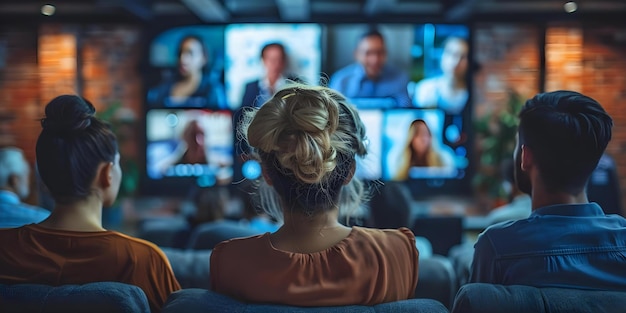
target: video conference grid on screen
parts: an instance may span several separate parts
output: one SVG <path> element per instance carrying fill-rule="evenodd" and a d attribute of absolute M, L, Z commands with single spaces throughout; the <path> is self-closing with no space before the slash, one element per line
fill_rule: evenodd
<path fill-rule="evenodd" d="M 242 160 L 234 131 L 238 109 L 245 107 L 259 107 L 278 89 L 291 81 L 327 85 L 340 91 L 357 107 L 366 126 L 369 155 L 358 163 L 357 176 L 367 180 L 454 179 L 463 178 L 468 162 L 467 152 L 468 80 L 468 27 L 463 25 L 420 25 L 388 24 L 378 25 L 373 33 L 370 26 L 358 24 L 331 25 L 309 24 L 238 24 L 225 26 L 189 26 L 170 29 L 159 34 L 150 43 L 150 75 L 146 75 L 147 90 L 146 99 L 146 173 L 150 180 L 166 180 L 170 177 L 191 177 L 206 186 L 231 183 L 234 179 L 259 177 L 260 169 L 254 162 Z M 373 86 L 366 86 L 370 71 L 377 71 Z"/>

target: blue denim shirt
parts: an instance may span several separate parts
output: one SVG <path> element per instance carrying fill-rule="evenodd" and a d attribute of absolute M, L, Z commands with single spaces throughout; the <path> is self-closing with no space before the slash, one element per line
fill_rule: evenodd
<path fill-rule="evenodd" d="M 334 74 L 330 80 L 329 87 L 338 91 L 348 98 L 379 98 L 390 97 L 394 99 L 397 107 L 407 107 L 411 105 L 408 93 L 407 87 L 409 79 L 407 74 L 388 65 L 384 67 L 379 77 L 375 80 L 369 79 L 366 75 L 365 70 L 361 64 L 355 63 L 341 69 Z"/>
<path fill-rule="evenodd" d="M 478 282 L 509 285 L 517 284 L 539 287 L 559 287 L 598 290 L 617 290 L 626 291 L 626 219 L 617 215 L 605 215 L 600 206 L 595 203 L 571 205 L 553 205 L 537 209 L 526 219 L 495 224 L 484 231 L 476 242 L 470 282 Z"/>
<path fill-rule="evenodd" d="M 0 228 L 10 228 L 19 227 L 28 224 L 41 222 L 49 216 L 50 212 L 44 209 L 22 203 L 17 195 L 8 191 L 0 190 Z"/>

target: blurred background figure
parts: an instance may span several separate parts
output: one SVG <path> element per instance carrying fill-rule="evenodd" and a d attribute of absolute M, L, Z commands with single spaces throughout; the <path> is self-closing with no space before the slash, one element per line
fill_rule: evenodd
<path fill-rule="evenodd" d="M 255 107 L 259 107 L 273 95 L 278 90 L 286 83 L 287 78 L 283 76 L 288 64 L 288 57 L 284 45 L 274 41 L 263 46 L 260 55 L 265 72 L 265 76 L 250 82 L 246 84 L 242 102 L 242 107 L 250 106 Z"/>
<path fill-rule="evenodd" d="M 520 190 L 515 182 L 514 175 L 514 168 L 515 164 L 512 158 L 503 162 L 502 167 L 502 174 L 506 183 L 505 189 L 509 192 L 509 203 L 498 207 L 494 209 L 487 215 L 488 223 L 490 225 L 500 222 L 511 220 L 516 220 L 528 218 L 531 213 L 531 197 Z"/>
<path fill-rule="evenodd" d="M 19 227 L 28 224 L 41 222 L 49 216 L 50 212 L 44 209 L 26 204 L 20 201 L 29 196 L 30 170 L 29 165 L 25 159 L 21 150 L 13 147 L 0 148 L 0 228 L 8 228 Z"/>
<path fill-rule="evenodd" d="M 185 150 L 180 159 L 178 160 L 177 164 L 204 164 L 208 163 L 208 158 L 206 153 L 205 136 L 207 136 L 197 120 L 191 120 L 184 130 L 182 136 Z"/>
<path fill-rule="evenodd" d="M 197 120 L 190 120 L 185 127 L 181 135 L 179 143 L 177 148 L 169 157 L 165 158 L 159 162 L 158 167 L 163 174 L 173 166 L 177 164 L 209 164 L 208 160 L 207 149 L 205 141 L 206 136 L 205 131 Z"/>
<path fill-rule="evenodd" d="M 356 62 L 341 69 L 334 74 L 330 80 L 329 87 L 338 91 L 348 98 L 384 98 L 389 97 L 394 99 L 396 106 L 405 107 L 410 105 L 410 101 L 407 90 L 407 86 L 409 79 L 407 74 L 387 64 L 387 53 L 383 36 L 378 30 L 370 30 L 361 36 L 354 53 Z"/>
<path fill-rule="evenodd" d="M 149 91 L 148 96 L 149 105 L 155 107 L 161 106 L 170 107 L 196 107 L 216 109 L 222 109 L 227 108 L 225 92 L 222 85 L 205 72 L 205 67 L 209 64 L 210 56 L 200 37 L 191 35 L 183 38 L 180 42 L 178 50 L 178 61 L 177 72 L 173 80 L 167 81 Z"/>
<path fill-rule="evenodd" d="M 217 222 L 222 220 L 225 218 L 226 212 L 230 199 L 230 195 L 228 189 L 222 186 L 199 189 L 193 198 L 196 209 L 195 214 L 188 217 L 188 221 L 192 229 L 201 224 L 212 222 Z"/>
<path fill-rule="evenodd" d="M 443 44 L 443 50 L 440 61 L 441 75 L 439 76 L 425 79 L 416 84 L 413 101 L 414 106 L 421 108 L 438 108 L 443 110 L 450 114 L 459 114 L 465 106 L 468 100 L 469 93 L 467 87 L 467 78 L 469 46 L 465 38 L 451 36 L 446 39 Z"/>
<path fill-rule="evenodd" d="M 617 166 L 614 160 L 610 155 L 605 153 L 600 159 L 596 168 L 592 173 L 586 188 L 589 201 L 598 203 L 606 214 L 618 214 L 623 216 L 625 215 L 622 210 L 622 206 L 620 190 L 619 175 L 617 171 Z"/>
<path fill-rule="evenodd" d="M 283 223 L 278 223 L 267 214 L 261 207 L 261 203 L 255 202 L 256 183 L 249 180 L 243 180 L 236 189 L 236 195 L 240 200 L 242 202 L 243 214 L 240 224 L 248 227 L 251 229 L 260 233 L 273 232 L 277 231 Z"/>
<path fill-rule="evenodd" d="M 398 169 L 396 176 L 396 180 L 403 180 L 408 179 L 410 169 L 413 167 L 440 167 L 449 166 L 449 162 L 447 162 L 434 143 L 432 134 L 426 122 L 422 119 L 417 119 L 412 122 L 409 128 L 409 134 L 405 149 L 401 156 Z"/>

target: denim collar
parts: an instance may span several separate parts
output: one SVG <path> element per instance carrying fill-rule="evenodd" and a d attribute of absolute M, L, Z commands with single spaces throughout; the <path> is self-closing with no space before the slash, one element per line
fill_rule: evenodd
<path fill-rule="evenodd" d="M 539 208 L 535 210 L 531 213 L 531 217 L 538 216 L 554 215 L 567 216 L 603 216 L 604 214 L 603 209 L 596 203 L 588 203 L 584 204 L 560 204 L 547 206 Z"/>

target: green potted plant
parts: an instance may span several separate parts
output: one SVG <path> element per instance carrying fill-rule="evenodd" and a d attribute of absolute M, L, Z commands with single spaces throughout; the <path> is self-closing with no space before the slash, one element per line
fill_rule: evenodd
<path fill-rule="evenodd" d="M 110 208 L 106 208 L 103 212 L 103 225 L 107 228 L 119 229 L 123 222 L 123 213 L 122 202 L 130 197 L 134 196 L 138 188 L 140 176 L 137 148 L 137 142 L 136 115 L 129 109 L 125 107 L 119 102 L 114 102 L 98 113 L 98 117 L 110 123 L 112 130 L 116 134 L 120 153 L 120 166 L 123 173 L 117 200 Z"/>
<path fill-rule="evenodd" d="M 524 103 L 523 97 L 511 89 L 508 93 L 508 100 L 505 107 L 500 110 L 493 111 L 477 119 L 474 123 L 474 127 L 478 144 L 477 150 L 479 158 L 479 165 L 476 173 L 473 179 L 473 184 L 479 194 L 487 196 L 491 203 L 491 208 L 506 203 L 508 197 L 508 193 L 504 188 L 504 179 L 500 169 L 503 161 L 512 158 L 516 143 L 517 128 L 519 123 L 518 115 Z"/>

